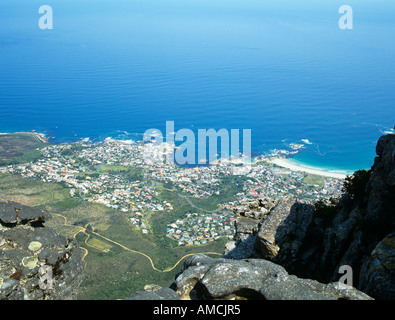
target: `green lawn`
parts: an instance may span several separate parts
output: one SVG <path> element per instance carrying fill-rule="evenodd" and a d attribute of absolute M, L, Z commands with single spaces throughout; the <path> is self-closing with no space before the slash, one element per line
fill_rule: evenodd
<path fill-rule="evenodd" d="M 308 185 L 315 185 L 322 186 L 322 185 L 324 181 L 324 177 L 313 175 L 306 175 L 306 177 L 301 181 L 304 183 Z"/>
<path fill-rule="evenodd" d="M 101 171 L 104 172 L 122 172 L 127 171 L 131 168 L 130 167 L 118 165 L 102 165 L 100 168 Z"/>

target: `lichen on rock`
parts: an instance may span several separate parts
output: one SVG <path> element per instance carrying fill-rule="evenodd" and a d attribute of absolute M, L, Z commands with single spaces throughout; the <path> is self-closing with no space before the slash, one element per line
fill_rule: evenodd
<path fill-rule="evenodd" d="M 244 299 L 263 300 L 336 300 L 340 299 L 359 300 L 373 300 L 368 295 L 351 287 L 344 288 L 336 283 L 323 284 L 313 280 L 299 278 L 293 275 L 289 275 L 285 269 L 279 265 L 263 259 L 249 259 L 235 260 L 210 258 L 204 255 L 197 255 L 187 258 L 184 264 L 182 273 L 178 275 L 172 287 L 182 299 L 189 299 L 210 300 L 217 299 L 226 300 L 233 299 L 240 300 Z"/>
<path fill-rule="evenodd" d="M 0 287 L 0 300 L 40 300 L 44 299 L 57 300 L 76 299 L 79 286 L 83 278 L 83 265 L 81 251 L 74 239 L 69 239 L 57 233 L 54 229 L 45 227 L 43 218 L 49 216 L 42 211 L 18 204 L 0 202 L 0 276 L 2 283 Z M 43 274 L 42 269 L 51 270 L 51 286 L 42 285 L 41 281 Z M 16 207 L 20 212 L 14 221 L 12 217 Z"/>
<path fill-rule="evenodd" d="M 38 258 L 33 256 L 29 257 L 24 257 L 22 260 L 22 265 L 30 269 L 34 269 L 37 265 L 38 261 Z"/>
<path fill-rule="evenodd" d="M 30 248 L 28 249 L 34 252 L 38 251 L 42 246 L 43 245 L 39 242 L 37 241 L 33 241 L 29 244 L 28 248 Z"/>

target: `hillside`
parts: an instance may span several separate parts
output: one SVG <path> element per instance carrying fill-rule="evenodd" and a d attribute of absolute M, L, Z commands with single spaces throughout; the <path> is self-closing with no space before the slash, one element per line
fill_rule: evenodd
<path fill-rule="evenodd" d="M 0 136 L 0 166 L 5 165 L 29 162 L 35 160 L 41 156 L 41 153 L 38 149 L 46 145 L 47 141 L 39 135 L 32 132 L 30 133 L 24 133 L 2 134 Z"/>
<path fill-rule="evenodd" d="M 324 199 L 317 198 L 315 204 L 300 201 L 292 194 L 274 199 L 266 198 L 239 201 L 234 210 L 236 233 L 233 241 L 226 243 L 225 237 L 209 243 L 190 246 L 178 246 L 163 226 L 176 224 L 179 229 L 189 212 L 199 212 L 189 218 L 206 223 L 205 218 L 210 212 L 214 218 L 219 212 L 218 205 L 233 199 L 243 182 L 242 178 L 229 176 L 218 185 L 226 190 L 218 196 L 195 199 L 168 183 L 151 184 L 141 169 L 137 172 L 145 185 L 155 191 L 157 199 L 171 201 L 174 210 L 149 211 L 144 218 L 148 232 L 144 234 L 130 222 L 130 214 L 80 197 L 71 197 L 68 188 L 60 183 L 38 181 L 7 173 L 0 175 L 0 212 L 1 294 L 3 299 L 123 299 L 235 299 L 315 300 L 320 299 L 394 299 L 395 278 L 393 265 L 394 253 L 395 135 L 385 135 L 377 143 L 377 157 L 371 169 L 358 171 L 345 181 L 343 197 Z M 56 273 L 58 284 L 63 283 L 64 291 L 50 293 L 34 290 L 40 268 L 46 264 L 52 265 L 52 270 L 58 270 L 63 263 L 65 272 Z M 107 164 L 99 169 L 107 175 L 130 174 L 132 169 Z M 339 271 L 343 265 L 352 268 L 352 287 L 344 286 Z M 48 248 L 56 248 L 60 256 L 48 256 Z M 35 150 L 26 143 L 26 150 Z M 31 136 L 22 136 L 31 141 Z"/>
<path fill-rule="evenodd" d="M 395 135 L 390 134 L 379 138 L 376 150 L 377 156 L 371 170 L 361 170 L 346 179 L 343 196 L 339 199 L 317 201 L 315 205 L 298 202 L 294 197 L 285 197 L 277 201 L 265 199 L 241 203 L 234 211 L 239 215 L 236 224 L 237 231 L 234 242 L 227 243 L 222 259 L 214 259 L 199 255 L 189 257 L 170 288 L 178 294 L 171 299 L 272 299 L 276 300 L 365 299 L 391 300 L 395 298 L 395 270 L 393 262 L 395 255 L 395 197 Z M 152 299 L 152 292 L 136 292 L 127 299 Z M 345 267 L 352 272 L 346 281 L 340 281 Z M 156 299 L 165 299 L 170 296 L 166 290 L 156 294 Z"/>

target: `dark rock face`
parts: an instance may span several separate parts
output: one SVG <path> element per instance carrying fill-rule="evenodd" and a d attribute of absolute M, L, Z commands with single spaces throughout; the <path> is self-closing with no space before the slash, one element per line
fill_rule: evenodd
<path fill-rule="evenodd" d="M 354 286 L 377 299 L 395 299 L 394 288 L 394 263 L 395 249 L 393 238 L 395 227 L 395 135 L 386 135 L 379 139 L 376 150 L 377 155 L 362 197 L 354 199 L 347 195 L 327 202 L 327 206 L 332 209 L 327 215 L 319 216 L 313 205 L 295 202 L 293 198 L 282 198 L 258 222 L 250 218 L 255 216 L 248 213 L 248 208 L 243 209 L 243 216 L 248 222 L 238 219 L 244 226 L 249 224 L 255 227 L 243 228 L 242 236 L 244 240 L 235 243 L 235 247 L 226 251 L 224 257 L 233 259 L 260 258 L 266 259 L 282 266 L 290 273 L 299 277 L 313 279 L 325 283 L 337 281 L 341 278 L 340 267 L 346 265 L 352 268 Z"/>
<path fill-rule="evenodd" d="M 45 221 L 45 219 L 51 218 L 49 214 L 39 209 L 30 207 L 10 201 L 8 202 L 0 202 L 0 223 L 4 226 L 12 227 L 19 223 L 20 224 L 28 224 L 26 223 L 34 224 L 38 226 Z"/>
<path fill-rule="evenodd" d="M 379 139 L 376 149 L 377 156 L 375 160 L 372 170 L 371 176 L 366 189 L 367 201 L 367 206 L 366 210 L 368 222 L 377 223 L 391 222 L 388 225 L 387 230 L 394 228 L 395 205 L 395 135 L 392 134 L 383 136 Z M 385 228 L 381 230 L 381 235 L 386 232 Z"/>
<path fill-rule="evenodd" d="M 178 275 L 173 286 L 175 290 L 182 299 L 196 299 L 200 300 L 227 299 L 297 300 L 336 300 L 340 299 L 361 300 L 370 300 L 370 297 L 354 288 L 337 283 L 333 283 L 325 285 L 313 280 L 301 279 L 287 273 L 283 267 L 263 259 L 245 259 L 241 260 L 219 259 L 213 259 L 203 255 L 194 255 L 185 261 L 182 272 Z"/>
<path fill-rule="evenodd" d="M 281 256 L 290 256 L 294 257 L 297 253 L 312 219 L 314 210 L 311 205 L 295 202 L 295 200 L 291 198 L 282 198 L 264 219 L 260 222 L 259 229 L 255 242 L 255 246 L 258 256 L 268 259 L 273 260 L 279 255 L 281 249 Z M 286 259 L 288 261 L 290 257 Z"/>
<path fill-rule="evenodd" d="M 376 150 L 378 156 L 369 173 L 368 182 L 363 186 L 362 197 L 357 198 L 347 195 L 328 201 L 325 206 L 326 210 L 320 213 L 317 206 L 301 203 L 292 198 L 284 198 L 275 203 L 266 199 L 243 203 L 234 211 L 238 214 L 235 241 L 227 244 L 222 259 L 213 259 L 203 255 L 194 255 L 187 259 L 182 270 L 171 287 L 175 290 L 181 299 L 267 299 L 284 300 L 355 299 L 395 299 L 395 219 L 395 135 L 387 135 L 380 138 Z M 353 287 L 337 282 L 342 276 L 342 266 L 351 267 Z"/>
<path fill-rule="evenodd" d="M 43 299 L 58 300 L 72 299 L 76 298 L 78 287 L 82 281 L 83 273 L 83 263 L 81 257 L 81 251 L 75 241 L 58 234 L 51 228 L 44 227 L 44 219 L 49 216 L 39 209 L 31 208 L 12 202 L 0 203 L 0 299 L 13 300 L 39 300 Z"/>
<path fill-rule="evenodd" d="M 392 233 L 385 238 L 378 244 L 364 264 L 362 268 L 359 283 L 359 289 L 372 295 L 381 299 L 389 300 L 394 299 L 395 295 L 395 233 Z"/>
<path fill-rule="evenodd" d="M 313 206 L 307 204 L 295 203 L 292 199 L 282 198 L 277 204 L 261 221 L 256 235 L 250 234 L 255 240 L 255 252 L 256 256 L 275 262 L 285 267 L 287 271 L 300 277 L 314 279 L 326 283 L 336 281 L 340 278 L 339 270 L 342 265 L 349 265 L 353 271 L 353 285 L 377 299 L 394 299 L 394 271 L 393 258 L 395 254 L 391 233 L 395 231 L 394 219 L 395 215 L 395 135 L 388 135 L 380 138 L 377 147 L 377 157 L 371 171 L 369 179 L 365 189 L 365 195 L 360 199 L 353 199 L 345 195 L 333 205 L 333 215 L 328 215 L 323 217 L 317 216 Z M 379 271 L 371 266 L 381 266 Z"/>
<path fill-rule="evenodd" d="M 256 256 L 255 249 L 255 236 L 259 229 L 259 223 L 270 211 L 275 205 L 275 201 L 264 198 L 266 199 L 261 199 L 242 202 L 239 206 L 233 209 L 237 216 L 235 224 L 235 231 L 234 241 L 227 243 L 224 254 L 224 258 L 233 259 L 237 259 L 252 258 Z"/>

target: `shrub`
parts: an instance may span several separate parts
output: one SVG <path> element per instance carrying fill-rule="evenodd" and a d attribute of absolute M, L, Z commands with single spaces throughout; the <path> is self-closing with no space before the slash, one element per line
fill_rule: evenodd
<path fill-rule="evenodd" d="M 346 177 L 344 183 L 342 191 L 353 199 L 356 200 L 363 200 L 365 193 L 365 191 L 366 185 L 369 179 L 371 174 L 371 170 L 357 170 L 353 175 L 349 176 Z"/>
<path fill-rule="evenodd" d="M 330 201 L 322 199 L 319 199 L 318 201 L 314 203 L 314 210 L 315 216 L 323 219 L 325 223 L 326 226 L 330 223 L 336 212 L 336 203 L 331 203 Z"/>

